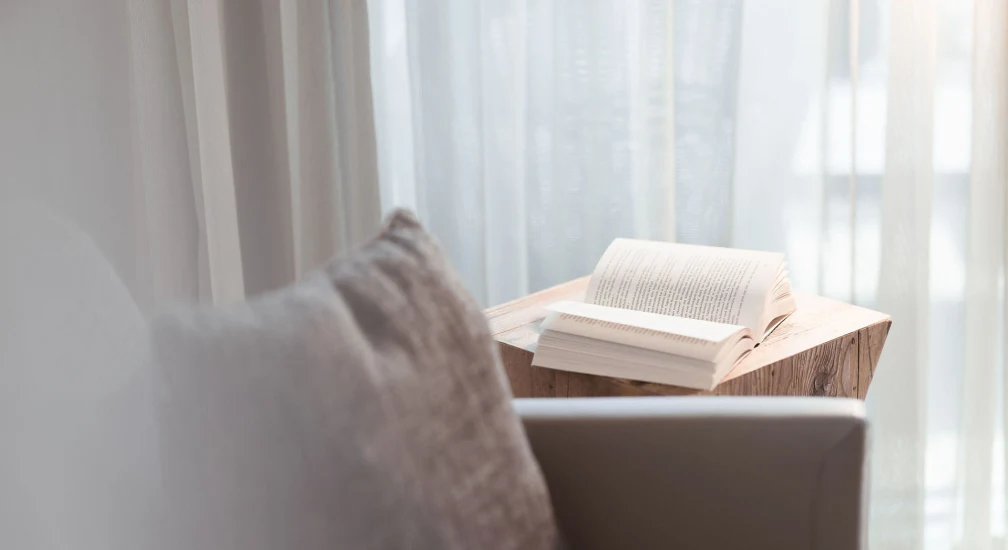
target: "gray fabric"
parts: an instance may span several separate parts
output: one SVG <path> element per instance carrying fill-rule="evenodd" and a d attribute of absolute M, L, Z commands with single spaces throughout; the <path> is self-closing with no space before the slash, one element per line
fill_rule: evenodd
<path fill-rule="evenodd" d="M 297 285 L 233 308 L 172 313 L 157 319 L 152 329 L 160 375 L 160 412 L 165 484 L 177 515 L 172 531 L 185 535 L 179 546 L 194 549 L 483 548 L 553 548 L 558 537 L 546 486 L 510 402 L 510 394 L 482 313 L 442 258 L 440 251 L 411 215 L 400 212 L 393 215 L 380 235 L 353 255 L 336 260 Z"/>

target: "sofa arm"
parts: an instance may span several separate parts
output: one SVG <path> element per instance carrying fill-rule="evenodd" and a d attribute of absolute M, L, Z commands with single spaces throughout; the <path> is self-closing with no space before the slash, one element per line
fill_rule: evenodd
<path fill-rule="evenodd" d="M 639 398 L 516 399 L 514 403 L 547 481 L 560 526 L 573 549 L 602 548 L 809 549 L 854 549 L 863 547 L 866 425 L 863 403 L 856 400 L 819 398 L 691 397 L 643 397 Z"/>

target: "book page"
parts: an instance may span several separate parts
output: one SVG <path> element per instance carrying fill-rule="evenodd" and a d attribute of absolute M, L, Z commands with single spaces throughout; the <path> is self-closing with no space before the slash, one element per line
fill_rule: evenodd
<path fill-rule="evenodd" d="M 617 238 L 604 253 L 591 277 L 586 297 L 587 303 L 748 327 L 756 334 L 762 334 L 765 327 L 760 326 L 764 306 L 767 302 L 783 259 L 784 254 Z"/>
<path fill-rule="evenodd" d="M 571 301 L 561 301 L 548 306 L 549 314 L 540 326 L 542 331 L 550 330 L 625 345 L 709 361 L 714 359 L 728 339 L 746 331 L 745 327 L 629 310 Z"/>

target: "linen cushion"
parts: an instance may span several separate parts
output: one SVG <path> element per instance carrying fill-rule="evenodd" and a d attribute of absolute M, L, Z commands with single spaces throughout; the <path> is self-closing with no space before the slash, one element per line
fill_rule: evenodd
<path fill-rule="evenodd" d="M 558 534 L 545 482 L 510 403 L 511 394 L 480 308 L 466 292 L 434 242 L 411 214 L 399 211 L 391 215 L 380 235 L 351 255 L 336 259 L 295 285 L 233 307 L 172 312 L 160 316 L 151 328 L 157 365 L 164 479 L 172 503 L 174 528 L 184 547 L 197 549 L 488 548 L 554 549 Z"/>

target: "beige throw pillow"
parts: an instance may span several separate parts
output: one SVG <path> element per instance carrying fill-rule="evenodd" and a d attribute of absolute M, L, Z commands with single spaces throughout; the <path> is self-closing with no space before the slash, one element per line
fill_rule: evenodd
<path fill-rule="evenodd" d="M 298 284 L 235 307 L 178 312 L 161 316 L 152 326 L 157 364 L 164 478 L 173 512 L 172 529 L 190 549 L 357 549 L 380 548 L 554 549 L 559 539 L 545 483 L 509 401 L 511 396 L 481 309 L 465 291 L 433 241 L 410 213 L 393 213 L 380 235 L 355 253 L 335 260 Z"/>

